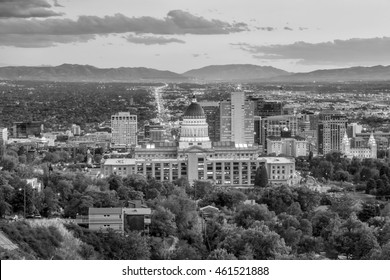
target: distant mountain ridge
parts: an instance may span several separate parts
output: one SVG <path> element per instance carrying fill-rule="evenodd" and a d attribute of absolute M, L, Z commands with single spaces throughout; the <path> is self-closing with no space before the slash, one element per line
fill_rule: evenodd
<path fill-rule="evenodd" d="M 198 69 L 193 69 L 182 74 L 186 77 L 209 81 L 224 81 L 241 80 L 239 81 L 265 79 L 275 77 L 288 75 L 290 74 L 286 71 L 269 66 L 261 66 L 249 64 L 230 64 L 228 65 L 214 65 L 208 66 Z"/>
<path fill-rule="evenodd" d="M 376 65 L 378 66 L 366 67 L 355 67 L 335 69 L 323 70 L 318 70 L 306 73 L 297 73 L 287 76 L 281 77 L 277 77 L 274 79 L 280 81 L 280 80 L 292 82 L 332 82 L 365 81 L 390 81 L 390 66 Z"/>
<path fill-rule="evenodd" d="M 103 82 L 126 82 L 163 80 L 176 81 L 184 81 L 188 79 L 176 73 L 169 71 L 164 71 L 148 68 L 141 67 L 131 68 L 124 67 L 118 68 L 99 68 L 89 65 L 63 64 L 59 66 L 40 66 L 34 67 L 24 66 L 0 67 L 0 79 L 21 80 L 54 81 L 70 81 Z"/>
<path fill-rule="evenodd" d="M 262 66 L 247 64 L 211 65 L 197 69 L 193 69 L 181 74 L 169 71 L 165 71 L 142 67 L 99 68 L 89 65 L 64 64 L 57 66 L 38 66 L 34 67 L 26 66 L 16 66 L 0 67 L 0 80 L 24 80 L 47 81 L 84 82 L 153 82 L 157 81 L 174 82 L 210 82 L 214 81 L 253 82 L 328 82 L 351 81 L 390 81 L 390 66 L 356 67 L 338 69 L 318 70 L 306 73 L 292 73 L 276 68 L 269 66 Z"/>

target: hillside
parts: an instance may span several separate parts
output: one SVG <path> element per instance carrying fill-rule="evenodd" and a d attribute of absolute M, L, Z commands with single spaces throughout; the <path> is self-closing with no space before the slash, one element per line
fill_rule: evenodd
<path fill-rule="evenodd" d="M 186 78 L 173 72 L 167 71 L 162 71 L 154 69 L 141 67 L 135 68 L 98 68 L 88 65 L 82 65 L 65 64 L 53 67 L 49 66 L 29 67 L 25 66 L 15 67 L 0 67 L 0 79 L 15 80 L 51 81 L 74 82 L 126 82 L 159 81 L 186 81 Z"/>
<path fill-rule="evenodd" d="M 208 66 L 198 69 L 194 69 L 183 73 L 184 76 L 197 79 L 208 81 L 230 81 L 234 80 L 238 81 L 244 81 L 265 79 L 275 77 L 288 75 L 289 73 L 283 70 L 268 66 L 260 66 L 248 64 L 231 64 L 229 65 L 214 65 Z"/>
<path fill-rule="evenodd" d="M 390 66 L 356 67 L 336 69 L 320 70 L 304 73 L 290 73 L 283 70 L 268 66 L 262 66 L 247 64 L 212 65 L 197 69 L 193 69 L 181 74 L 176 73 L 169 71 L 163 71 L 150 68 L 139 67 L 135 68 L 128 67 L 112 68 L 99 68 L 88 65 L 64 64 L 59 66 L 39 66 L 35 67 L 19 66 L 0 67 L 0 80 L 20 80 L 43 81 L 76 82 L 174 82 L 178 83 L 183 82 L 209 82 L 213 81 L 238 82 L 309 82 L 370 81 L 383 81 L 390 80 Z"/>
<path fill-rule="evenodd" d="M 385 66 L 377 65 L 379 66 L 367 67 L 356 67 L 336 69 L 322 70 L 318 70 L 306 73 L 298 73 L 287 76 L 277 77 L 271 80 L 277 81 L 294 82 L 322 82 L 355 81 L 381 81 L 390 80 L 390 66 Z"/>

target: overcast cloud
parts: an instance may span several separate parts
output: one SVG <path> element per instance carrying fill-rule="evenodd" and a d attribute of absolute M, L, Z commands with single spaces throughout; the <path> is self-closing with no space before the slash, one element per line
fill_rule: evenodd
<path fill-rule="evenodd" d="M 302 64 L 312 65 L 319 64 L 356 64 L 369 62 L 372 63 L 390 63 L 390 37 L 383 37 L 381 38 L 369 38 L 367 39 L 355 38 L 347 40 L 335 40 L 330 42 L 326 42 L 314 44 L 305 42 L 295 42 L 294 44 L 261 46 L 246 44 L 232 44 L 254 55 L 254 58 L 274 60 L 293 59 L 297 60 Z"/>
<path fill-rule="evenodd" d="M 159 34 L 225 34 L 247 30 L 247 25 L 244 23 L 238 23 L 230 24 L 230 23 L 214 19 L 208 20 L 202 17 L 196 16 L 184 11 L 178 10 L 174 10 L 169 12 L 164 19 L 160 19 L 148 16 L 138 17 L 128 17 L 122 14 L 116 14 L 112 16 L 99 17 L 97 16 L 80 16 L 77 20 L 65 19 L 56 19 L 36 20 L 16 19 L 2 20 L 0 23 L 0 34 L 38 34 L 61 35 L 94 34 L 122 33 L 129 32 Z"/>
<path fill-rule="evenodd" d="M 127 41 L 133 43 L 137 44 L 152 45 L 164 45 L 172 43 L 185 43 L 185 41 L 174 38 L 168 38 L 160 36 L 137 36 L 133 34 L 129 34 L 129 35 L 124 37 Z"/>
<path fill-rule="evenodd" d="M 43 17 L 49 17 L 63 15 L 49 9 L 53 6 L 47 1 L 43 0 L 0 0 L 0 18 L 20 18 Z M 54 1 L 54 6 L 60 7 L 59 1 Z"/>
<path fill-rule="evenodd" d="M 43 20 L 12 18 L 0 20 L 0 35 L 7 38 L 0 41 L 0 45 L 26 46 L 50 46 L 55 43 L 70 42 L 74 39 L 74 42 L 83 41 L 87 38 L 92 39 L 96 35 L 102 35 L 132 32 L 138 34 L 179 35 L 184 34 L 208 35 L 211 34 L 225 34 L 245 31 L 249 27 L 244 23 L 230 23 L 214 19 L 209 20 L 202 17 L 193 15 L 187 12 L 179 10 L 172 10 L 162 19 L 147 16 L 139 17 L 128 17 L 122 14 L 116 14 L 112 16 L 99 17 L 97 16 L 81 16 L 76 20 L 60 18 L 55 19 L 53 18 Z M 161 37 L 136 37 L 129 35 L 127 40 L 134 43 L 149 44 L 184 43 L 184 41 L 177 39 L 169 39 Z M 35 44 L 38 39 L 45 41 L 41 44 Z M 24 42 L 22 37 L 17 35 L 27 35 Z M 11 42 L 14 37 L 16 42 Z M 66 36 L 64 39 L 60 36 Z"/>

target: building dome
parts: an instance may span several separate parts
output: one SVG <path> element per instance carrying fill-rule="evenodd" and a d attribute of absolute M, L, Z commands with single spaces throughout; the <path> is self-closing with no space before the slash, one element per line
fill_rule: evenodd
<path fill-rule="evenodd" d="M 188 107 L 184 113 L 183 117 L 186 118 L 204 118 L 207 116 L 205 116 L 203 108 L 197 102 L 195 98 L 193 98 L 192 102 Z"/>

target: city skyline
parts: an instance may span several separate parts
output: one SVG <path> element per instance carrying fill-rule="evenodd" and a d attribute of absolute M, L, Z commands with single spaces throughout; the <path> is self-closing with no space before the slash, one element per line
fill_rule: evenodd
<path fill-rule="evenodd" d="M 384 0 L 366 1 L 307 1 L 301 0 L 255 1 L 251 0 L 235 1 L 185 1 L 171 0 L 162 2 L 154 0 L 133 1 L 115 0 L 108 2 L 104 1 L 46 0 L 1 0 L 0 5 L 0 51 L 0 66 L 18 66 L 59 65 L 64 63 L 87 64 L 102 68 L 121 67 L 147 67 L 181 73 L 188 70 L 209 65 L 236 64 L 252 64 L 270 66 L 293 72 L 306 72 L 318 69 L 340 68 L 354 66 L 390 65 L 390 31 L 386 30 L 390 20 L 386 13 L 390 7 L 390 3 Z"/>

